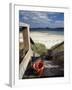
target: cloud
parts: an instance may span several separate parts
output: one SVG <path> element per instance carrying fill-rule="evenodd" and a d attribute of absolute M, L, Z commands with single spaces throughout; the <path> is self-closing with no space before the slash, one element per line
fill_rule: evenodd
<path fill-rule="evenodd" d="M 20 22 L 22 22 L 30 24 L 31 27 L 53 27 L 51 28 L 58 27 L 64 27 L 64 22 L 65 21 L 61 20 L 63 17 L 63 14 L 58 13 L 54 12 L 46 12 L 32 11 L 21 11 L 19 12 L 19 16 L 20 20 L 19 18 Z M 61 17 L 62 17 L 62 18 L 61 18 Z"/>
<path fill-rule="evenodd" d="M 22 18 L 22 19 L 27 20 L 29 20 L 29 18 L 25 16 L 23 17 Z"/>
<path fill-rule="evenodd" d="M 64 27 L 64 21 L 58 21 L 60 20 L 56 21 L 55 20 L 55 25 L 57 25 L 57 27 Z"/>
<path fill-rule="evenodd" d="M 40 12 L 32 12 L 31 15 L 32 17 L 30 18 L 34 21 L 33 22 L 43 23 L 47 23 L 53 20 L 49 18 L 47 14 L 48 13 Z"/>

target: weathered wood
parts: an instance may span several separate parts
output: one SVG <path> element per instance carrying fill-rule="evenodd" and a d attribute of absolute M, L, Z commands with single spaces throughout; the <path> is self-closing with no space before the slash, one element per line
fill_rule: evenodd
<path fill-rule="evenodd" d="M 23 35 L 23 50 L 22 53 L 20 53 L 20 55 L 18 55 L 23 58 L 23 60 L 21 60 L 20 64 L 19 64 L 19 78 L 22 79 L 23 75 L 25 73 L 25 71 L 30 60 L 31 60 L 31 56 L 32 56 L 31 46 L 30 46 L 30 34 L 29 34 L 29 25 L 28 24 L 21 24 L 21 26 L 20 26 L 20 31 L 22 34 Z M 23 54 L 22 56 L 21 54 Z M 21 55 L 21 56 L 20 55 Z M 21 58 L 20 59 L 21 59 Z"/>

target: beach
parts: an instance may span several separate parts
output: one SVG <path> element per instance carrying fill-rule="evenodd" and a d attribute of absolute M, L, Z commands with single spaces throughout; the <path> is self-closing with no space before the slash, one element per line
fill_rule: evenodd
<path fill-rule="evenodd" d="M 62 32 L 50 31 L 52 32 L 48 31 L 50 32 L 43 31 L 45 32 L 32 31 L 31 33 L 30 31 L 30 35 L 34 42 L 38 43 L 42 43 L 46 45 L 45 46 L 49 49 L 54 45 L 62 42 L 63 40 L 64 42 L 64 36 Z"/>

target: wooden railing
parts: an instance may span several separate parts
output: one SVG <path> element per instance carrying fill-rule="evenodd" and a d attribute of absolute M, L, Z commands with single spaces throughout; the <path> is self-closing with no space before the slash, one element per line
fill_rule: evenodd
<path fill-rule="evenodd" d="M 22 61 L 20 65 L 19 66 L 19 77 L 21 80 L 26 70 L 28 64 L 31 59 L 32 53 L 31 49 L 30 49 L 25 56 Z"/>

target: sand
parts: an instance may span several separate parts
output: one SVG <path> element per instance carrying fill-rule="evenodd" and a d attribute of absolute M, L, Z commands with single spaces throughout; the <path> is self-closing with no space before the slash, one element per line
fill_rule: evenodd
<path fill-rule="evenodd" d="M 46 32 L 42 33 L 44 32 L 31 32 L 30 35 L 31 37 L 34 41 L 35 42 L 39 43 L 37 42 L 41 43 L 45 44 L 45 45 L 48 49 L 52 47 L 54 45 L 62 42 L 63 40 L 64 42 L 64 36 L 62 35 L 54 35 L 56 34 L 52 35 L 54 34 L 50 35 L 52 34 L 49 35 L 49 33 L 44 33 Z"/>

